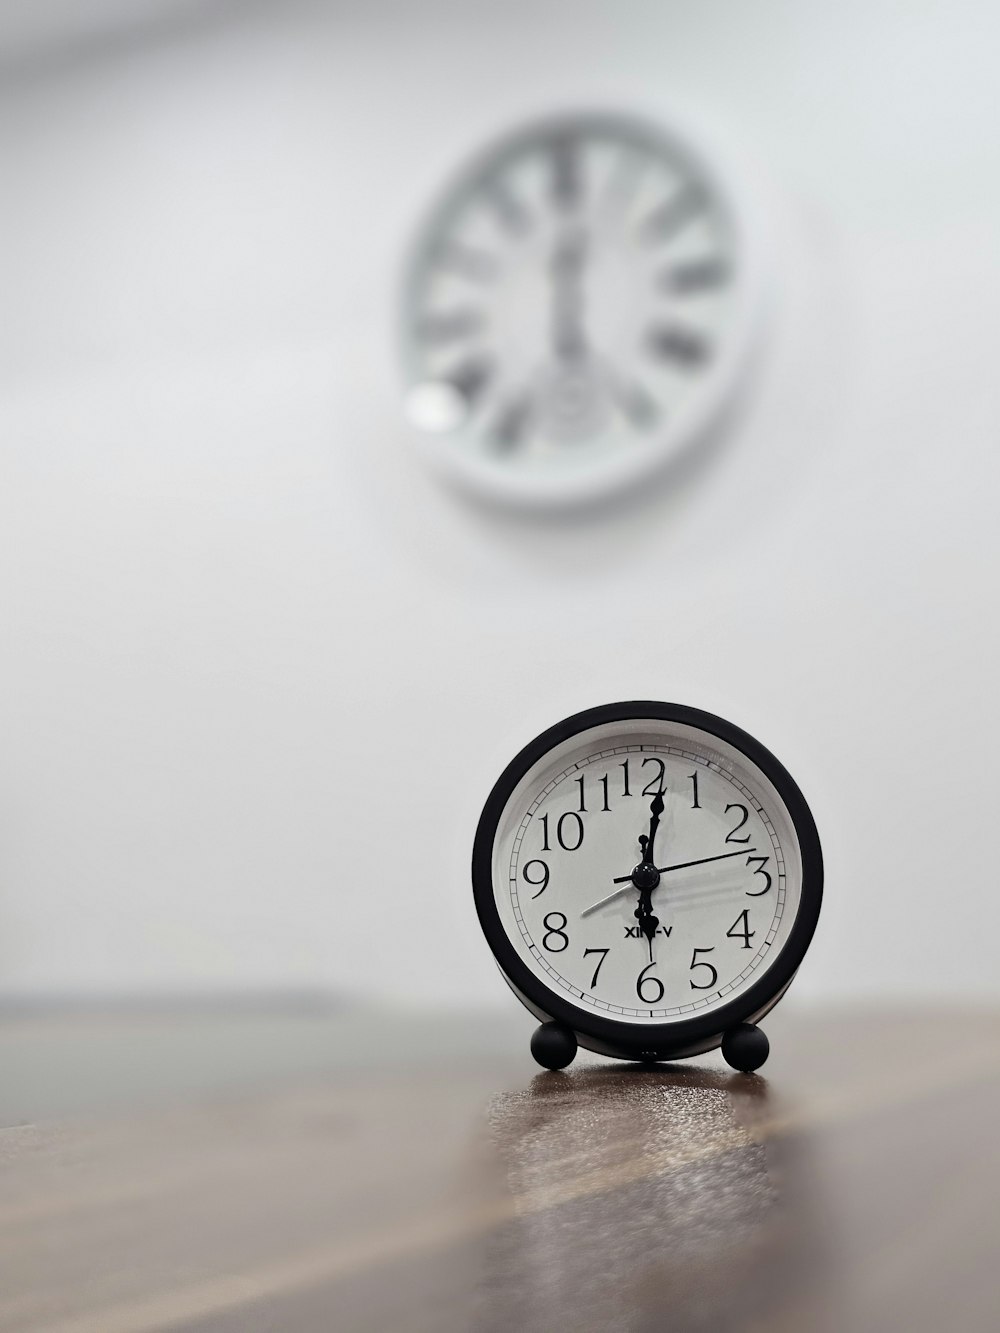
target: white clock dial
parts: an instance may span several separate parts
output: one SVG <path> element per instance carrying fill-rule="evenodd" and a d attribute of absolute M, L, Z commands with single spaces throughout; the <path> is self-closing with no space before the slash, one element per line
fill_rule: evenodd
<path fill-rule="evenodd" d="M 408 417 L 426 437 L 431 458 L 494 496 L 548 502 L 589 499 L 646 474 L 693 439 L 725 400 L 739 377 L 756 313 L 758 282 L 744 208 L 738 208 L 726 175 L 686 136 L 615 116 L 583 116 L 544 122 L 502 142 L 474 165 L 444 198 L 421 236 L 408 276 L 403 315 Z"/>
<path fill-rule="evenodd" d="M 632 1025 L 677 1023 L 728 1005 L 761 980 L 788 940 L 800 904 L 803 871 L 797 838 L 786 806 L 767 776 L 734 746 L 686 725 L 640 721 L 609 723 L 568 739 L 535 763 L 515 786 L 499 819 L 493 849 L 492 875 L 496 907 L 503 931 L 525 966 L 543 985 L 579 1009 Z"/>

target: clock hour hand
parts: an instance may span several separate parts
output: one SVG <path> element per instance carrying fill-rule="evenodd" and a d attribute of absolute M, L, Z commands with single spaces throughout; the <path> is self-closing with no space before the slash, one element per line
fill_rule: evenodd
<path fill-rule="evenodd" d="M 647 839 L 639 839 L 643 846 L 643 863 L 653 864 L 653 853 L 656 834 L 664 808 L 663 794 L 661 790 L 655 795 L 650 807 L 651 815 L 649 833 Z"/>
<path fill-rule="evenodd" d="M 751 847 L 728 853 L 657 868 L 657 872 L 661 874 L 742 855 L 752 854 L 757 850 Z M 623 884 L 632 880 L 632 874 L 615 878 L 612 882 L 616 884 Z"/>
<path fill-rule="evenodd" d="M 653 962 L 653 939 L 660 922 L 652 912 L 651 898 L 652 888 L 641 888 L 640 893 L 639 904 L 634 913 L 639 923 L 639 929 L 646 939 L 648 944 L 650 962 Z"/>
<path fill-rule="evenodd" d="M 566 233 L 558 242 L 551 259 L 551 271 L 553 301 L 552 314 L 552 336 L 553 350 L 558 361 L 571 363 L 582 359 L 587 350 L 587 339 L 583 324 L 582 276 L 586 255 L 586 238 L 580 231 Z"/>

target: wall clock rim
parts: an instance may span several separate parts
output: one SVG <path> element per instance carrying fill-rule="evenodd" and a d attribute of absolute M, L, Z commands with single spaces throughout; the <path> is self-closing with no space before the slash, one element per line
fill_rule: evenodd
<path fill-rule="evenodd" d="M 407 252 L 400 289 L 399 355 L 407 388 L 416 382 L 417 359 L 410 325 L 421 275 L 438 235 L 439 224 L 494 161 L 563 128 L 609 128 L 668 147 L 694 167 L 720 205 L 731 232 L 736 271 L 732 309 L 716 359 L 698 389 L 672 418 L 670 428 L 640 447 L 597 460 L 588 469 L 557 470 L 550 474 L 523 474 L 516 469 L 502 470 L 461 446 L 469 434 L 459 428 L 453 436 L 411 431 L 416 449 L 433 469 L 465 490 L 501 504 L 546 510 L 579 507 L 635 488 L 697 446 L 722 421 L 741 390 L 761 342 L 754 336 L 765 326 L 767 279 L 773 264 L 756 190 L 731 154 L 672 107 L 652 114 L 597 105 L 539 114 L 488 140 L 464 162 L 436 195 Z"/>

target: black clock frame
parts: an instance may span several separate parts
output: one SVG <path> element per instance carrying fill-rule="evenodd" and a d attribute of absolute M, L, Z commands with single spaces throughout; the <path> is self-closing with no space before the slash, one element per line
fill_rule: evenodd
<path fill-rule="evenodd" d="M 823 889 L 823 862 L 818 833 L 808 805 L 794 780 L 776 757 L 748 733 L 716 715 L 687 706 L 653 701 L 632 701 L 603 705 L 576 713 L 543 732 L 522 749 L 504 770 L 486 801 L 475 835 L 472 860 L 474 902 L 485 937 L 505 979 L 527 1008 L 538 1017 L 567 1027 L 588 1048 L 623 1059 L 668 1059 L 701 1053 L 719 1046 L 726 1034 L 765 1015 L 787 989 L 811 942 L 819 916 Z M 541 981 L 520 958 L 501 923 L 494 893 L 492 869 L 494 839 L 507 801 L 526 772 L 550 750 L 570 738 L 602 724 L 647 719 L 691 726 L 732 745 L 766 775 L 786 806 L 800 849 L 802 868 L 801 901 L 788 939 L 762 977 L 734 1000 L 707 1013 L 667 1024 L 639 1025 L 590 1014 L 565 1000 Z"/>

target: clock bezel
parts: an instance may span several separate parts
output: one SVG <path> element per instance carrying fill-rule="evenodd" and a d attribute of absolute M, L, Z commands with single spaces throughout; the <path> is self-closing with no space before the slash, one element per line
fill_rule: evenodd
<path fill-rule="evenodd" d="M 487 798 L 476 831 L 472 860 L 472 877 L 475 906 L 488 945 L 509 984 L 530 1009 L 568 1026 L 586 1042 L 588 1037 L 604 1051 L 630 1058 L 643 1058 L 655 1051 L 657 1059 L 708 1049 L 730 1028 L 766 1013 L 788 987 L 813 938 L 823 900 L 823 863 L 818 831 L 803 794 L 781 762 L 749 733 L 716 715 L 689 706 L 655 701 L 628 701 L 599 706 L 576 713 L 547 729 L 526 745 L 506 767 Z M 663 721 L 693 727 L 736 748 L 769 779 L 787 809 L 801 857 L 802 883 L 798 909 L 787 941 L 759 979 L 730 1002 L 693 1017 L 662 1024 L 637 1024 L 590 1014 L 548 987 L 521 959 L 502 924 L 496 902 L 492 867 L 495 836 L 507 802 L 524 775 L 556 745 L 602 724 L 638 720 Z"/>

